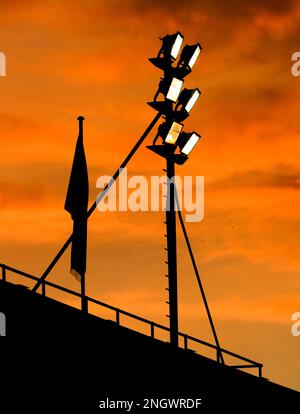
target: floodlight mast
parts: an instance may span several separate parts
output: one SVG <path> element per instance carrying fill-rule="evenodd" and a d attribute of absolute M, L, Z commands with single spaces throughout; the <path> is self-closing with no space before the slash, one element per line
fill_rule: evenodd
<path fill-rule="evenodd" d="M 166 172 L 168 180 L 167 187 L 166 223 L 167 237 L 168 277 L 169 301 L 169 313 L 170 335 L 170 343 L 178 348 L 178 298 L 177 275 L 177 251 L 176 228 L 175 201 L 175 184 L 174 180 L 175 174 L 175 166 L 174 157 L 172 155 L 166 157 L 166 166 L 167 164 Z"/>
<path fill-rule="evenodd" d="M 164 138 L 164 145 L 153 145 L 148 148 L 166 159 L 167 165 L 167 176 L 171 181 L 168 186 L 166 217 L 167 231 L 168 255 L 169 281 L 170 329 L 170 341 L 172 345 L 178 346 L 178 309 L 177 276 L 176 233 L 175 198 L 175 185 L 174 181 L 175 173 L 175 163 L 182 164 L 187 160 L 190 152 L 195 144 L 189 146 L 190 148 L 186 155 L 182 150 L 180 154 L 175 154 L 176 147 L 178 147 L 178 142 L 181 142 L 181 150 L 183 138 L 180 134 L 183 126 L 180 122 L 189 116 L 189 112 L 184 105 L 188 102 L 181 102 L 182 109 L 177 110 L 175 102 L 180 100 L 180 91 L 183 84 L 183 78 L 189 73 L 196 60 L 192 55 L 192 65 L 186 57 L 180 58 L 181 62 L 180 67 L 172 67 L 179 53 L 183 40 L 183 36 L 178 32 L 174 35 L 163 37 L 163 45 L 157 57 L 150 60 L 154 65 L 164 71 L 164 77 L 158 92 L 162 92 L 165 98 L 165 101 L 156 102 L 157 93 L 154 102 L 149 103 L 158 113 L 130 152 L 112 178 L 107 186 L 99 195 L 86 214 L 88 219 L 95 210 L 97 206 L 106 195 L 113 184 L 119 177 L 120 170 L 126 166 L 157 122 L 162 115 L 164 115 L 166 127 L 170 125 L 167 142 Z M 66 250 L 72 242 L 73 235 L 71 235 L 51 262 L 47 268 L 34 286 L 32 290 L 37 291 Z M 184 67 L 187 61 L 190 67 Z M 191 106 L 196 102 L 194 98 Z M 85 295 L 83 292 L 83 300 L 85 300 Z M 165 128 L 159 128 L 159 132 Z"/>
<path fill-rule="evenodd" d="M 175 163 L 182 164 L 188 159 L 188 155 L 181 151 L 180 154 L 175 153 L 177 147 L 182 149 L 182 141 L 187 143 L 186 138 L 187 134 L 180 139 L 180 136 L 183 125 L 178 123 L 189 116 L 189 110 L 184 109 L 190 98 L 185 91 L 181 102 L 179 92 L 174 94 L 176 99 L 170 99 L 170 93 L 165 85 L 174 85 L 182 87 L 184 77 L 191 72 L 191 66 L 193 66 L 198 55 L 194 57 L 194 48 L 191 53 L 186 56 L 190 49 L 185 49 L 184 56 L 179 58 L 180 67 L 172 67 L 180 50 L 183 40 L 183 36 L 178 32 L 174 35 L 168 35 L 163 38 L 163 45 L 159 52 L 157 58 L 150 58 L 149 61 L 164 72 L 164 76 L 161 81 L 153 102 L 148 103 L 150 106 L 164 115 L 165 119 L 165 123 L 159 126 L 157 134 L 153 141 L 153 145 L 147 147 L 152 151 L 166 159 L 167 191 L 166 215 L 167 258 L 168 272 L 169 312 L 170 342 L 174 347 L 178 347 L 178 297 L 177 274 L 177 254 L 175 193 L 176 195 L 175 170 Z M 158 102 L 156 99 L 161 92 L 162 92 L 166 100 Z M 163 139 L 163 145 L 156 145 L 159 136 Z M 194 59 L 189 67 L 184 65 L 190 62 L 189 55 Z M 181 103 L 181 109 L 177 111 L 178 105 L 178 101 Z M 190 107 L 196 102 L 195 98 Z M 197 43 L 195 48 L 200 48 Z"/>

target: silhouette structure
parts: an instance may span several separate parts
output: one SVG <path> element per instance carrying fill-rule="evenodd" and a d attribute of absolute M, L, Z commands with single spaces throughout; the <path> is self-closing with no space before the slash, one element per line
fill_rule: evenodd
<path fill-rule="evenodd" d="M 133 147 L 120 166 L 116 171 L 105 189 L 99 194 L 97 198 L 89 209 L 87 213 L 87 217 L 88 219 L 95 210 L 97 206 L 106 195 L 109 190 L 113 184 L 119 176 L 120 170 L 126 167 L 129 162 L 145 140 L 158 121 L 162 115 L 161 113 L 158 113 L 151 122 L 137 142 Z M 49 274 L 55 266 L 59 260 L 71 243 L 72 241 L 73 233 L 66 241 L 62 247 L 46 269 L 39 279 L 35 285 L 32 290 L 36 292 L 46 279 Z"/>
<path fill-rule="evenodd" d="M 66 199 L 65 204 L 65 210 L 71 214 L 74 225 L 73 228 L 73 232 L 71 256 L 71 272 L 80 282 L 84 278 L 86 270 L 86 255 L 87 233 L 87 213 L 89 189 L 88 174 L 87 166 L 83 141 L 83 123 L 84 117 L 79 116 L 79 134 L 77 142 L 71 173 Z"/>
<path fill-rule="evenodd" d="M 43 404 L 60 412 L 69 412 L 73 409 L 81 409 L 84 413 L 97 412 L 99 401 L 108 397 L 114 399 L 133 399 L 141 404 L 144 398 L 202 398 L 202 405 L 199 411 L 238 412 L 270 413 L 274 411 L 290 412 L 300 406 L 300 393 L 270 382 L 266 379 L 257 377 L 196 354 L 192 351 L 173 347 L 167 343 L 120 326 L 120 319 L 116 322 L 99 318 L 31 291 L 22 286 L 0 280 L 0 297 L 1 311 L 5 313 L 7 321 L 7 341 L 1 349 L 2 355 L 9 360 L 8 369 L 1 369 L 1 392 L 0 407 L 12 390 L 17 398 L 8 398 L 10 412 L 14 412 L 13 408 L 25 407 L 32 410 L 39 408 L 43 412 Z M 12 343 L 18 343 L 17 349 L 12 348 Z M 140 411 L 137 406 L 133 412 Z M 15 366 L 19 369 L 16 375 Z"/>
<path fill-rule="evenodd" d="M 76 146 L 69 184 L 65 202 L 65 210 L 70 213 L 73 221 L 72 248 L 71 249 L 71 272 L 81 284 L 82 310 L 87 311 L 85 296 L 85 281 L 86 265 L 87 243 L 87 214 L 89 191 L 88 171 L 85 154 L 83 140 L 83 123 L 84 119 L 83 115 L 78 117 L 79 125 L 79 134 Z"/>
<path fill-rule="evenodd" d="M 175 176 L 175 163 L 183 164 L 200 136 L 195 133 L 183 133 L 175 136 L 172 127 L 187 118 L 190 110 L 201 93 L 198 89 L 184 89 L 181 93 L 177 86 L 183 84 L 183 78 L 189 74 L 201 49 L 199 44 L 185 47 L 176 68 L 174 64 L 184 38 L 179 32 L 163 38 L 163 45 L 156 58 L 149 59 L 153 64 L 164 71 L 164 77 L 153 102 L 149 103 L 158 113 L 120 166 L 107 186 L 88 210 L 88 176 L 83 144 L 83 117 L 79 117 L 79 133 L 65 206 L 74 221 L 73 232 L 40 278 L 2 264 L 2 279 L 0 283 L 0 311 L 5 319 L 5 334 L 20 345 L 16 354 L 6 345 L 3 354 L 10 362 L 9 370 L 1 369 L 0 408 L 4 405 L 4 401 L 9 404 L 9 412 L 27 409 L 43 412 L 42 405 L 47 405 L 47 411 L 60 412 L 99 412 L 99 401 L 108 398 L 112 400 L 134 400 L 134 412 L 144 408 L 142 403 L 145 398 L 196 398 L 202 400 L 201 411 L 228 412 L 244 412 L 246 407 L 254 412 L 269 412 L 280 409 L 286 411 L 300 407 L 300 393 L 275 384 L 262 377 L 262 364 L 221 348 L 188 237 L 180 211 L 178 215 L 215 341 L 214 345 L 178 332 L 178 317 L 175 207 L 176 199 L 175 184 L 168 186 L 169 209 L 166 214 L 168 248 L 170 327 L 166 327 L 88 297 L 85 291 L 87 220 L 107 193 L 119 175 L 121 169 L 126 166 L 163 114 L 166 121 L 160 127 L 152 146 L 147 147 L 167 160 L 166 174 L 170 180 Z M 81 279 L 81 293 L 75 292 L 45 280 L 48 275 L 72 242 L 71 269 Z M 45 296 L 49 288 L 57 289 L 81 299 L 81 310 Z M 150 329 L 150 337 L 120 325 L 123 315 L 145 323 Z M 106 320 L 87 313 L 90 302 L 115 311 L 116 321 Z M 7 274 L 11 272 L 36 282 L 30 291 L 25 286 L 8 283 Z M 209 347 L 216 352 L 216 361 L 197 354 L 189 345 L 196 343 Z M 163 342 L 154 336 L 158 328 L 170 333 L 170 343 Z M 225 355 L 239 359 L 239 365 L 225 365 Z M 246 368 L 258 369 L 258 377 L 240 370 Z M 184 150 L 192 136 L 198 138 L 189 147 L 189 152 Z M 163 140 L 163 145 L 155 145 L 159 135 Z M 156 101 L 160 93 L 166 97 L 164 101 Z M 18 368 L 18 380 L 14 376 L 14 367 Z M 10 391 L 14 392 L 19 398 L 10 398 Z M 183 348 L 178 347 L 179 339 L 183 339 Z M 41 294 L 36 293 L 41 286 Z"/>

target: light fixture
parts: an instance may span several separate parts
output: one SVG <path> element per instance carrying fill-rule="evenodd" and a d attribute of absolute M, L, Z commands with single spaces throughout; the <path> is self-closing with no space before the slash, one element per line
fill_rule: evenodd
<path fill-rule="evenodd" d="M 201 136 L 194 132 L 190 133 L 182 132 L 178 140 L 178 144 L 181 152 L 183 155 L 188 156 L 195 146 L 199 140 L 200 140 Z"/>
<path fill-rule="evenodd" d="M 202 49 L 200 44 L 190 45 L 186 45 L 182 51 L 177 66 L 173 65 L 179 54 L 183 41 L 183 37 L 179 31 L 173 35 L 167 35 L 162 39 L 162 46 L 156 58 L 150 58 L 151 63 L 163 70 L 164 74 L 161 80 L 153 101 L 147 103 L 153 108 L 165 117 L 165 122 L 159 126 L 158 130 L 152 145 L 147 147 L 152 151 L 165 158 L 171 160 L 177 164 L 183 164 L 188 158 L 188 156 L 199 140 L 201 136 L 196 133 L 187 133 L 183 132 L 183 125 L 181 122 L 185 120 L 198 99 L 201 93 L 198 88 L 192 89 L 182 89 L 183 85 L 183 79 L 190 73 L 196 62 Z M 159 94 L 163 95 L 163 99 L 158 100 Z M 158 138 L 162 139 L 161 143 L 157 145 Z"/>
<path fill-rule="evenodd" d="M 160 137 L 161 137 L 164 143 L 167 144 L 175 145 L 180 134 L 183 128 L 183 124 L 173 121 L 169 122 L 166 122 L 162 124 L 158 127 L 158 130 L 153 142 L 154 146 L 157 140 L 159 136 Z"/>
<path fill-rule="evenodd" d="M 181 68 L 185 68 L 189 71 L 191 71 L 202 49 L 199 43 L 198 44 L 190 46 L 191 45 L 187 45 L 184 47 L 179 60 L 178 63 L 177 67 Z"/>
<path fill-rule="evenodd" d="M 187 102 L 184 109 L 189 113 L 196 102 L 200 95 L 200 93 L 199 89 L 195 89 L 191 94 L 190 97 Z"/>
<path fill-rule="evenodd" d="M 155 103 L 160 93 L 164 95 L 166 99 L 175 103 L 177 102 L 179 95 L 183 85 L 183 81 L 174 77 L 169 80 L 170 79 L 162 79 L 160 82 L 158 90 L 155 95 L 154 97 L 154 101 Z"/>
<path fill-rule="evenodd" d="M 168 99 L 174 102 L 177 102 L 181 89 L 183 85 L 183 81 L 178 79 L 174 77 L 172 80 L 167 93 L 166 95 L 166 99 Z"/>
<path fill-rule="evenodd" d="M 171 126 L 167 134 L 165 139 L 165 143 L 175 145 L 181 131 L 182 131 L 183 125 L 183 124 L 173 121 Z"/>
<path fill-rule="evenodd" d="M 176 60 L 181 48 L 183 41 L 184 37 L 183 36 L 180 32 L 178 32 L 172 35 L 167 35 L 162 39 L 163 43 L 161 50 L 158 54 L 163 53 L 165 57 L 171 56 L 170 57 L 174 60 Z"/>
<path fill-rule="evenodd" d="M 167 35 L 159 39 L 162 40 L 162 45 L 158 53 L 157 57 L 149 59 L 152 64 L 162 70 L 169 70 L 172 68 L 172 64 L 176 59 L 179 53 L 184 39 L 181 33 L 178 32 L 172 35 Z"/>
<path fill-rule="evenodd" d="M 199 97 L 201 93 L 199 89 L 195 88 L 196 89 L 184 89 L 181 93 L 178 99 L 178 101 L 175 109 L 179 112 L 181 112 L 178 117 L 182 120 L 186 118 L 194 105 Z"/>

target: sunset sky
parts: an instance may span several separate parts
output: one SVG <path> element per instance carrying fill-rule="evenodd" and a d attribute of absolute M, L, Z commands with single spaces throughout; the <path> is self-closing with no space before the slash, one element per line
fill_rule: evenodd
<path fill-rule="evenodd" d="M 205 219 L 198 223 L 186 223 L 222 346 L 263 363 L 266 378 L 300 390 L 300 337 L 291 336 L 291 314 L 300 310 L 300 118 L 299 113 L 300 79 L 291 75 L 291 55 L 300 49 L 300 3 L 292 0 L 227 0 L 97 0 L 34 1 L 12 0 L 1 3 L 0 24 L 0 51 L 7 55 L 7 77 L 0 77 L 0 155 L 0 261 L 37 275 L 41 274 L 71 232 L 73 222 L 63 208 L 77 135 L 77 115 L 85 115 L 84 136 L 90 179 L 90 204 L 96 196 L 96 180 L 102 174 L 112 175 L 156 113 L 145 102 L 151 101 L 156 91 L 161 73 L 147 59 L 156 55 L 161 44 L 159 37 L 179 31 L 184 34 L 186 44 L 201 43 L 203 50 L 192 73 L 186 78 L 185 87 L 200 87 L 202 94 L 185 123 L 185 130 L 195 130 L 203 136 L 186 165 L 177 168 L 178 175 L 205 176 Z M 165 246 L 164 213 L 96 212 L 89 221 L 89 240 L 87 274 L 88 295 L 167 325 Z M 178 229 L 179 295 L 180 330 L 203 339 L 212 340 L 195 278 L 181 234 Z M 144 144 L 127 168 L 130 175 L 163 175 L 164 161 L 147 150 Z M 77 290 L 78 282 L 69 274 L 69 251 L 50 276 L 49 280 Z M 151 144 L 154 132 L 145 143 Z"/>

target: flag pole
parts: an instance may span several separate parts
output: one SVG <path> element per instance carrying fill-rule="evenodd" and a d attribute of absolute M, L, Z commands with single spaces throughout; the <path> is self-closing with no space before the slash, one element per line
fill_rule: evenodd
<path fill-rule="evenodd" d="M 160 118 L 162 114 L 158 112 L 144 132 L 122 163 L 121 165 L 115 173 L 107 187 L 100 193 L 95 201 L 90 208 L 87 213 L 87 218 L 89 218 L 96 208 L 98 203 L 104 198 L 112 185 L 114 181 L 118 179 L 121 169 L 126 167 L 126 166 L 137 151 L 146 138 L 154 127 Z M 40 287 L 66 250 L 71 243 L 73 234 L 71 234 L 62 247 L 46 269 L 38 281 L 34 286 L 32 290 L 35 293 L 38 289 Z"/>
<path fill-rule="evenodd" d="M 86 272 L 84 271 L 81 275 L 80 279 L 81 287 L 81 310 L 86 313 L 88 313 L 88 302 L 86 296 Z M 79 122 L 79 136 L 81 136 L 83 141 L 83 122 L 85 118 L 83 116 L 79 116 L 77 119 Z M 86 249 L 87 243 L 87 221 L 88 217 L 87 214 L 87 210 L 86 212 L 86 216 L 85 221 L 86 219 L 85 230 L 85 263 L 86 261 L 86 255 L 87 247 Z"/>
<path fill-rule="evenodd" d="M 81 276 L 81 310 L 86 313 L 88 313 L 88 302 L 86 296 L 86 286 L 85 288 L 86 275 L 84 272 Z"/>

